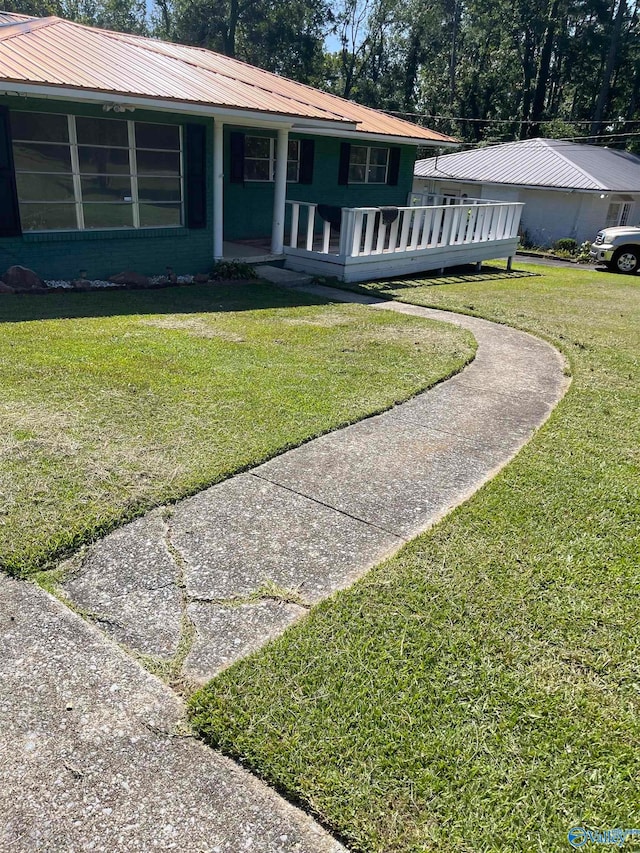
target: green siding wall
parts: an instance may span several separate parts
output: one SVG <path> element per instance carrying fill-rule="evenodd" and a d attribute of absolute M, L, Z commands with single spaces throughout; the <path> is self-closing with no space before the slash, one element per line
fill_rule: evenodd
<path fill-rule="evenodd" d="M 287 184 L 287 199 L 347 207 L 393 205 L 404 206 L 412 186 L 416 149 L 411 146 L 389 146 L 401 148 L 400 170 L 397 186 L 377 184 L 366 185 L 356 184 L 342 186 L 338 184 L 338 170 L 341 140 L 330 137 L 317 137 L 291 134 L 291 139 L 311 138 L 315 140 L 313 183 L 304 185 L 293 183 Z M 269 237 L 271 233 L 274 187 L 273 183 L 247 182 L 243 184 L 230 183 L 227 176 L 225 182 L 225 223 L 224 232 L 225 240 L 248 239 L 255 237 Z M 225 128 L 225 176 L 230 175 L 229 132 L 241 131 L 250 135 L 276 136 L 265 131 L 243 127 Z M 383 143 L 374 142 L 368 144 L 384 147 Z M 352 144 L 366 145 L 364 141 Z"/>
<path fill-rule="evenodd" d="M 26 233 L 19 238 L 0 238 L 0 274 L 13 263 L 28 266 L 45 279 L 78 277 L 81 269 L 86 270 L 89 278 L 104 278 L 127 269 L 132 269 L 145 274 L 163 274 L 169 265 L 177 273 L 194 273 L 208 270 L 212 261 L 212 171 L 209 167 L 207 174 L 207 228 L 192 230 L 184 228 L 158 229 Z M 82 116 L 108 117 L 100 106 L 64 103 L 46 99 L 29 99 L 1 96 L 0 103 L 12 110 L 28 110 L 42 112 L 72 114 Z M 112 117 L 168 124 L 200 123 L 207 125 L 207 162 L 212 163 L 213 124 L 211 120 L 136 109 L 135 112 Z"/>

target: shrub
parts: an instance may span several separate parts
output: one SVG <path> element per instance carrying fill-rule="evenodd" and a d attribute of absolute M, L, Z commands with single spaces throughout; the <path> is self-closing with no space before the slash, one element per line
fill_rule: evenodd
<path fill-rule="evenodd" d="M 585 241 L 580 245 L 578 254 L 576 259 L 580 262 L 590 261 L 590 249 L 591 245 L 590 241 Z"/>
<path fill-rule="evenodd" d="M 554 249 L 574 255 L 577 254 L 578 249 L 578 245 L 576 239 L 565 237 L 567 238 L 561 238 L 554 243 Z"/>
<path fill-rule="evenodd" d="M 213 264 L 210 276 L 212 280 L 252 280 L 258 278 L 254 269 L 250 264 L 237 261 L 226 261 L 222 260 Z"/>

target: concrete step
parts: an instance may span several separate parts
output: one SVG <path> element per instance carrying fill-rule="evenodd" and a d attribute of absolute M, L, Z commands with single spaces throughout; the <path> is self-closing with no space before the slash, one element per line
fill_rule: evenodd
<path fill-rule="evenodd" d="M 289 286 L 307 284 L 311 282 L 312 278 L 310 275 L 285 269 L 270 265 L 260 265 L 256 272 L 261 277 L 276 284 L 289 285 Z"/>

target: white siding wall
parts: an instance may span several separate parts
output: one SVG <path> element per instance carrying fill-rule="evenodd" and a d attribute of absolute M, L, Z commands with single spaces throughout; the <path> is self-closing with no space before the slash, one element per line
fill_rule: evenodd
<path fill-rule="evenodd" d="M 547 247 L 562 237 L 572 237 L 579 243 L 593 240 L 598 230 L 604 227 L 610 202 L 634 199 L 634 205 L 629 224 L 640 225 L 640 194 L 623 196 L 611 193 L 602 199 L 598 193 L 571 192 L 529 189 L 500 185 L 484 185 L 446 181 L 431 181 L 415 178 L 414 190 L 428 190 L 433 184 L 437 193 L 464 193 L 471 197 L 504 201 L 519 201 L 525 203 L 521 221 L 521 233 L 526 230 L 529 241 L 536 245 Z"/>

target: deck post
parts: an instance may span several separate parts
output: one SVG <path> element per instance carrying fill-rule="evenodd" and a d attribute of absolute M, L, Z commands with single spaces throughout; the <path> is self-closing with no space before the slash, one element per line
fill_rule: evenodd
<path fill-rule="evenodd" d="M 224 167 L 223 148 L 223 121 L 216 118 L 214 122 L 213 161 L 213 256 L 216 261 L 223 259 L 223 238 L 224 230 L 223 225 L 224 207 L 223 203 L 224 179 L 223 171 Z"/>
<path fill-rule="evenodd" d="M 513 256 L 510 256 L 507 258 L 506 271 L 511 273 L 512 269 Z"/>
<path fill-rule="evenodd" d="M 278 128 L 277 137 L 274 197 L 272 227 L 272 237 L 271 250 L 273 254 L 282 254 L 284 249 L 284 236 L 287 166 L 289 128 Z"/>

